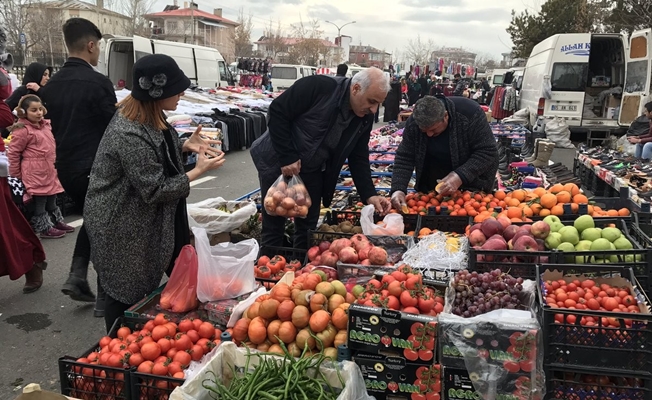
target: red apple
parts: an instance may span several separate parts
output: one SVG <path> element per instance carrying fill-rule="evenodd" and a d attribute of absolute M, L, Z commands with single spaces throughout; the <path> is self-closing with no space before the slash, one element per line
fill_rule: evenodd
<path fill-rule="evenodd" d="M 477 229 L 469 233 L 469 243 L 473 246 L 481 246 L 485 243 L 487 239 L 480 229 Z"/>
<path fill-rule="evenodd" d="M 494 219 L 488 219 L 482 222 L 481 229 L 485 237 L 489 238 L 494 235 L 499 234 L 497 235 L 502 235 L 503 231 L 503 227 L 501 223 Z"/>
<path fill-rule="evenodd" d="M 547 223 L 543 221 L 538 221 L 533 224 L 532 225 L 530 233 L 535 237 L 533 238 L 540 239 L 546 239 L 550 232 L 550 225 Z"/>
<path fill-rule="evenodd" d="M 520 228 L 516 225 L 511 225 L 504 229 L 503 236 L 507 241 L 511 240 L 519 229 Z"/>
<path fill-rule="evenodd" d="M 514 243 L 514 250 L 519 251 L 538 251 L 538 245 L 536 241 L 533 237 L 529 236 L 520 236 Z"/>

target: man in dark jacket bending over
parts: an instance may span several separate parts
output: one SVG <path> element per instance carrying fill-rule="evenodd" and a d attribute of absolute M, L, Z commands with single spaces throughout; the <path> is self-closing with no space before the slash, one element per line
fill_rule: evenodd
<path fill-rule="evenodd" d="M 378 212 L 385 213 L 390 210 L 389 200 L 377 195 L 372 181 L 369 160 L 368 144 L 373 123 L 374 115 L 390 89 L 389 80 L 380 69 L 370 68 L 358 73 L 351 79 L 318 75 L 302 78 L 271 103 L 269 110 L 268 131 L 254 143 L 251 149 L 251 155 L 258 172 L 263 197 L 281 173 L 286 176 L 300 175 L 313 201 L 306 219 L 295 218 L 294 248 L 307 248 L 307 230 L 315 228 L 319 218 L 320 202 L 327 206 L 331 203 L 340 171 L 346 159 L 358 192 L 365 203 L 374 205 Z M 263 207 L 262 246 L 283 246 L 285 218 L 268 216 Z"/>
<path fill-rule="evenodd" d="M 403 135 L 403 139 L 396 153 L 392 181 L 392 203 L 397 210 L 405 204 L 405 193 L 412 174 L 416 168 L 416 190 L 423 192 L 431 192 L 438 185 L 437 192 L 446 196 L 452 194 L 462 186 L 467 189 L 489 192 L 493 191 L 499 160 L 496 142 L 485 115 L 477 102 L 461 97 L 426 96 L 418 101 L 411 117 L 407 120 Z"/>

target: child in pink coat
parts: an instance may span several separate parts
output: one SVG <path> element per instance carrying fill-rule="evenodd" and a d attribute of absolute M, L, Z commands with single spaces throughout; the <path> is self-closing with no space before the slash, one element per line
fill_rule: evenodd
<path fill-rule="evenodd" d="M 43 106 L 39 97 L 35 95 L 27 95 L 22 97 L 15 111 L 19 118 L 17 123 L 10 128 L 12 137 L 7 154 L 9 161 L 9 172 L 11 176 L 22 180 L 25 187 L 27 200 L 31 199 L 34 203 L 34 214 L 30 222 L 35 232 L 42 238 L 61 238 L 68 232 L 73 232 L 74 228 L 64 223 L 62 214 L 56 203 L 56 195 L 64 191 L 58 179 L 55 167 L 55 141 L 51 129 L 50 121 L 43 118 L 47 111 Z"/>

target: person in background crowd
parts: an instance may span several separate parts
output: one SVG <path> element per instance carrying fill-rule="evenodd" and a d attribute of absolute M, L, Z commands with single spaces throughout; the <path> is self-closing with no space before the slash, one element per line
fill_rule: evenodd
<path fill-rule="evenodd" d="M 31 293 L 36 291 L 43 285 L 43 272 L 47 267 L 46 257 L 41 243 L 25 218 L 12 199 L 11 191 L 8 182 L 8 162 L 5 152 L 4 140 L 0 140 L 0 222 L 0 260 L 0 277 L 7 276 L 12 280 L 16 280 L 23 276 L 27 277 L 22 293 Z"/>
<path fill-rule="evenodd" d="M 481 78 L 480 88 L 482 92 L 482 94 L 480 102 L 486 104 L 487 95 L 491 90 L 491 88 L 489 84 L 487 79 L 485 77 Z"/>
<path fill-rule="evenodd" d="M 460 74 L 456 74 L 455 73 L 453 82 L 455 86 L 455 87 L 453 91 L 453 96 L 463 96 L 464 92 L 466 88 L 466 81 L 462 79 Z"/>
<path fill-rule="evenodd" d="M 35 62 L 30 64 L 26 69 L 25 74 L 22 81 L 22 85 L 14 89 L 14 90 L 10 97 L 5 101 L 9 106 L 11 110 L 14 110 L 18 105 L 19 100 L 24 96 L 28 94 L 34 94 L 39 95 L 40 90 L 49 80 L 52 75 L 52 68 L 43 64 Z"/>
<path fill-rule="evenodd" d="M 345 77 L 348 71 L 348 66 L 345 64 L 341 64 L 337 66 L 337 69 L 336 76 Z"/>
<path fill-rule="evenodd" d="M 12 86 L 8 71 L 13 67 L 13 59 L 12 55 L 6 52 L 6 46 L 7 38 L 4 29 L 0 28 L 0 132 L 3 137 L 7 137 L 9 132 L 5 129 L 13 124 L 15 119 L 9 107 L 4 101 L 11 95 L 12 90 Z"/>
<path fill-rule="evenodd" d="M 441 195 L 450 196 L 461 187 L 474 191 L 492 192 L 499 160 L 495 138 L 483 112 L 477 102 L 461 97 L 438 97 L 426 96 L 417 103 L 404 129 L 403 140 L 397 149 L 391 187 L 392 203 L 396 209 L 400 209 L 404 204 L 409 181 L 416 168 L 416 190 L 427 193 L 435 189 Z"/>
<path fill-rule="evenodd" d="M 117 113 L 109 125 L 100 143 L 91 173 L 84 216 L 91 242 L 92 258 L 105 292 L 105 319 L 107 332 L 124 311 L 157 288 L 164 274 L 174 262 L 182 247 L 190 243 L 188 220 L 185 200 L 190 190 L 190 183 L 206 172 L 219 168 L 224 162 L 224 154 L 209 146 L 220 142 L 213 140 L 202 140 L 199 127 L 188 140 L 180 141 L 177 132 L 166 122 L 164 111 L 175 111 L 182 95 L 191 83 L 172 58 L 166 55 L 157 54 L 143 57 L 134 64 L 133 73 L 134 87 L 130 95 L 119 103 Z M 198 152 L 196 167 L 185 174 L 181 152 Z"/>
<path fill-rule="evenodd" d="M 358 192 L 364 202 L 375 206 L 377 212 L 384 213 L 390 212 L 390 203 L 383 197 L 377 195 L 371 176 L 368 145 L 376 110 L 385 99 L 390 89 L 389 79 L 380 69 L 373 67 L 359 72 L 352 78 L 332 77 L 325 75 L 315 75 L 300 79 L 270 104 L 268 130 L 251 146 L 251 155 L 259 176 L 261 193 L 265 194 L 281 174 L 288 177 L 299 175 L 306 187 L 312 201 L 307 218 L 296 218 L 293 245 L 297 248 L 307 248 L 307 231 L 315 228 L 319 218 L 321 203 L 328 208 L 332 200 L 339 173 L 346 159 Z M 263 207 L 262 216 L 262 246 L 283 246 L 286 218 L 268 215 Z"/>
<path fill-rule="evenodd" d="M 417 80 L 415 75 L 411 75 L 408 84 L 408 100 L 409 98 L 408 105 L 410 106 L 414 105 L 419 98 L 421 91 L 421 87 Z"/>
<path fill-rule="evenodd" d="M 69 56 L 65 64 L 40 91 L 41 97 L 48 109 L 56 144 L 56 167 L 60 181 L 67 194 L 73 199 L 77 206 L 83 209 L 87 191 L 90 173 L 98 146 L 106 128 L 115 113 L 116 96 L 112 82 L 104 75 L 96 71 L 93 67 L 97 66 L 100 52 L 99 44 L 102 34 L 92 22 L 82 18 L 71 18 L 63 25 L 63 33 Z M 98 294 L 97 301 L 87 282 L 87 274 L 91 251 L 90 244 L 84 223 L 80 228 L 73 253 L 70 274 L 61 291 L 76 301 L 91 302 L 96 301 L 94 315 L 101 318 L 104 314 L 103 293 L 98 280 Z"/>
<path fill-rule="evenodd" d="M 649 102 L 644 105 L 644 114 L 650 121 L 650 129 L 648 133 L 643 135 L 637 136 L 630 136 L 627 138 L 629 142 L 636 145 L 635 150 L 635 156 L 638 158 L 648 159 L 652 159 L 652 102 Z"/>
<path fill-rule="evenodd" d="M 27 196 L 34 202 L 34 213 L 30 222 L 35 232 L 43 239 L 52 239 L 64 237 L 66 233 L 74 232 L 74 228 L 66 224 L 59 208 L 56 203 L 57 195 L 64 191 L 57 177 L 55 166 L 55 143 L 49 121 L 43 118 L 47 111 L 43 106 L 39 97 L 31 94 L 21 97 L 15 110 L 19 121 L 10 128 L 12 139 L 8 154 L 11 176 L 22 180 Z"/>
<path fill-rule="evenodd" d="M 400 82 L 401 86 L 401 90 L 402 98 L 406 100 L 407 102 L 408 98 L 407 96 L 408 92 L 408 85 L 405 78 L 401 78 Z"/>

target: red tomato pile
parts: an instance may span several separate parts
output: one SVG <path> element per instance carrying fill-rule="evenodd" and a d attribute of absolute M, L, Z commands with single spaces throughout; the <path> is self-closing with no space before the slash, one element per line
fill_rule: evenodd
<path fill-rule="evenodd" d="M 557 308 L 600 311 L 628 313 L 640 313 L 640 309 L 637 301 L 628 288 L 620 288 L 605 284 L 598 285 L 591 278 L 581 281 L 577 279 L 571 282 L 560 279 L 556 281 L 545 281 L 544 286 L 547 304 L 552 308 Z M 575 324 L 577 317 L 572 315 L 555 314 L 555 323 L 564 323 L 564 317 L 567 324 Z M 589 316 L 582 316 L 580 324 L 586 326 L 593 326 L 598 325 L 597 317 Z M 619 321 L 615 318 L 601 318 L 602 326 L 621 327 Z M 625 327 L 631 328 L 632 320 L 625 320 Z"/>
<path fill-rule="evenodd" d="M 507 352 L 512 359 L 503 361 L 503 366 L 509 373 L 517 373 L 522 371 L 527 373 L 532 372 L 535 367 L 535 361 L 537 356 L 536 337 L 536 331 L 532 332 L 515 332 L 510 335 L 510 345 Z M 490 354 L 488 350 L 484 349 L 479 352 L 480 357 L 487 359 Z"/>
<path fill-rule="evenodd" d="M 287 271 L 296 271 L 301 268 L 301 261 L 297 260 L 287 261 L 284 256 L 277 255 L 271 258 L 267 256 L 261 256 L 255 266 L 255 277 L 258 278 L 272 279 L 279 280 Z"/>
<path fill-rule="evenodd" d="M 124 326 L 119 329 L 115 338 L 107 336 L 101 338 L 99 342 L 99 349 L 85 357 L 77 359 L 78 363 L 128 369 L 134 367 L 141 373 L 184 379 L 184 371 L 189 365 L 191 361 L 198 361 L 220 343 L 221 330 L 216 328 L 209 322 L 204 322 L 199 319 L 186 319 L 177 324 L 168 320 L 164 314 L 158 314 L 155 319 L 147 322 L 141 330 L 132 330 L 128 327 Z M 76 367 L 75 372 L 84 375 L 106 375 L 104 371 L 96 370 L 89 368 Z M 84 387 L 83 390 L 93 392 L 93 388 Z M 167 389 L 167 382 L 161 382 Z"/>
<path fill-rule="evenodd" d="M 399 310 L 408 313 L 436 316 L 444 310 L 444 299 L 436 294 L 434 290 L 424 285 L 422 275 L 406 265 L 402 265 L 390 274 L 384 276 L 380 281 L 376 279 L 371 279 L 366 285 L 363 292 L 358 296 L 357 303 L 367 306 L 386 308 L 394 310 Z"/>

